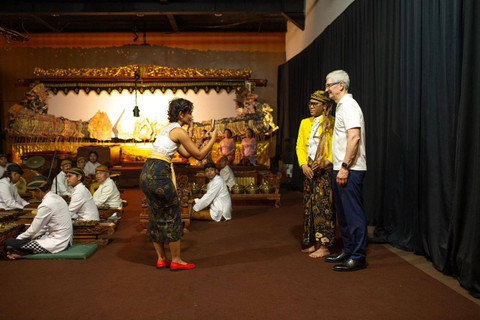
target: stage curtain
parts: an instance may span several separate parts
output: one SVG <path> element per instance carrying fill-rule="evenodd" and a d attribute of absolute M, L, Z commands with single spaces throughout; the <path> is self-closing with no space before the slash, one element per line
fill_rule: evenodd
<path fill-rule="evenodd" d="M 400 248 L 424 255 L 441 271 L 458 277 L 460 283 L 474 295 L 480 295 L 480 247 L 478 210 L 480 177 L 477 168 L 480 157 L 478 95 L 480 54 L 478 37 L 479 23 L 474 18 L 480 15 L 479 3 L 473 0 L 457 1 L 402 0 L 390 1 L 356 0 L 305 50 L 279 68 L 279 95 L 278 114 L 283 116 L 279 121 L 280 128 L 277 154 L 295 163 L 292 186 L 301 190 L 303 178 L 296 161 L 294 141 L 287 143 L 288 137 L 296 137 L 301 119 L 309 116 L 307 105 L 310 93 L 319 89 L 324 90 L 325 77 L 331 70 L 344 69 L 349 73 L 351 81 L 350 91 L 363 109 L 366 125 L 368 170 L 364 187 L 365 205 L 370 224 L 376 226 L 376 236 Z"/>
<path fill-rule="evenodd" d="M 480 219 L 479 211 L 480 205 L 480 154 L 480 103 L 480 43 L 479 39 L 480 29 L 480 2 L 476 0 L 465 0 L 463 10 L 464 19 L 463 24 L 463 41 L 460 100 L 457 116 L 457 126 L 454 135 L 457 149 L 450 151 L 455 155 L 454 178 L 454 190 L 452 218 L 449 230 L 447 251 L 449 256 L 443 271 L 457 276 L 462 286 L 468 289 L 475 297 L 480 298 Z"/>

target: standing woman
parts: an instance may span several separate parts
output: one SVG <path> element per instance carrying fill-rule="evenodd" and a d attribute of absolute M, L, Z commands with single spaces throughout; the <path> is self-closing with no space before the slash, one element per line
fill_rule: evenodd
<path fill-rule="evenodd" d="M 185 99 L 178 98 L 170 101 L 168 112 L 169 123 L 156 138 L 151 152 L 140 176 L 140 187 L 145 194 L 149 205 L 149 228 L 148 232 L 149 240 L 152 241 L 158 257 L 156 264 L 157 268 L 169 267 L 171 271 L 187 270 L 195 268 L 195 265 L 182 260 L 180 255 L 181 249 L 180 243 L 183 236 L 183 226 L 181 218 L 179 200 L 175 185 L 173 167 L 171 161 L 176 151 L 186 158 L 192 156 L 198 160 L 202 160 L 210 152 L 217 137 L 217 130 L 212 131 L 212 139 L 200 150 L 181 126 L 188 125 L 192 122 L 193 103 Z M 171 260 L 167 258 L 164 244 L 169 244 L 171 255 Z"/>
<path fill-rule="evenodd" d="M 332 180 L 333 167 L 332 160 L 332 139 L 334 123 L 334 118 L 331 114 L 333 101 L 324 95 L 324 91 L 316 91 L 310 96 L 309 107 L 311 117 L 302 120 L 299 131 L 296 148 L 299 165 L 305 177 L 304 182 L 304 231 L 302 240 L 304 248 L 302 252 L 309 253 L 311 258 L 319 258 L 330 254 L 329 248 L 333 246 L 335 234 L 335 224 L 336 218 L 333 205 Z"/>
<path fill-rule="evenodd" d="M 242 155 L 242 161 L 241 159 L 242 164 L 256 165 L 256 164 L 257 142 L 254 136 L 254 134 L 253 129 L 249 128 L 247 128 L 246 133 L 246 137 L 242 139 L 241 145 Z"/>
<path fill-rule="evenodd" d="M 220 141 L 219 148 L 219 157 L 226 156 L 230 164 L 233 164 L 235 157 L 236 145 L 235 141 L 232 136 L 232 132 L 229 128 L 225 128 L 224 133 L 224 138 Z"/>

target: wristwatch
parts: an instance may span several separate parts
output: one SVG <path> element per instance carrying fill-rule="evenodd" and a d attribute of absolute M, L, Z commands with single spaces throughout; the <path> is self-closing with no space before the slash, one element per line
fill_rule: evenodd
<path fill-rule="evenodd" d="M 349 167 L 347 163 L 343 162 L 342 161 L 342 165 L 341 165 L 344 169 L 349 170 Z"/>

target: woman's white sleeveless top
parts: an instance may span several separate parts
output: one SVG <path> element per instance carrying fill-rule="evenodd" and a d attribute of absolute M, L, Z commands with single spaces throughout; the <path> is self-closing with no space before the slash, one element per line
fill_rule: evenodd
<path fill-rule="evenodd" d="M 155 141 L 153 144 L 153 152 L 172 158 L 178 149 L 179 145 L 171 140 L 169 136 L 170 131 L 176 128 L 182 128 L 178 122 L 172 122 L 167 125 L 157 136 Z"/>

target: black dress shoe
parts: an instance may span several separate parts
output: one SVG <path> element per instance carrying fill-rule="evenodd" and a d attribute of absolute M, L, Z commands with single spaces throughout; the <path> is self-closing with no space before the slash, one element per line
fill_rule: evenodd
<path fill-rule="evenodd" d="M 343 262 L 349 258 L 350 256 L 350 254 L 346 253 L 343 251 L 341 253 L 335 256 L 329 256 L 324 259 L 326 261 L 324 262 L 335 263 L 339 263 Z"/>
<path fill-rule="evenodd" d="M 367 266 L 367 264 L 365 260 L 357 260 L 349 259 L 338 265 L 334 265 L 333 270 L 336 271 L 345 272 L 361 270 L 361 269 L 365 269 Z"/>

